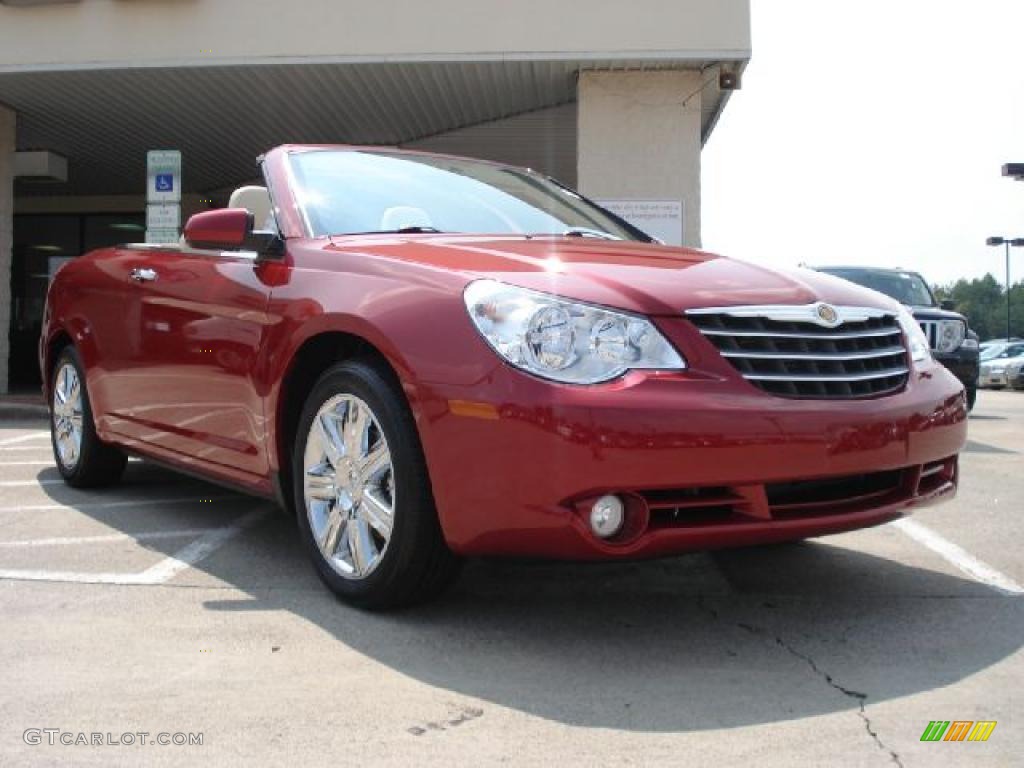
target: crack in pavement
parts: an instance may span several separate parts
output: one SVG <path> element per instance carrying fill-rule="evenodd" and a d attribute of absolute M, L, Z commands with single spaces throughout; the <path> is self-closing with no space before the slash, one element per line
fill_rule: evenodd
<path fill-rule="evenodd" d="M 819 667 L 813 658 L 788 644 L 781 636 L 772 634 L 763 628 L 748 623 L 738 622 L 734 625 L 754 636 L 772 640 L 779 647 L 805 663 L 816 675 L 824 680 L 829 686 L 847 697 L 855 700 L 858 705 L 858 715 L 863 722 L 867 733 L 879 749 L 888 754 L 892 762 L 899 768 L 903 768 L 903 764 L 897 752 L 891 749 L 883 742 L 874 728 L 865 708 L 865 701 L 869 698 L 867 694 L 846 687 L 837 682 L 830 674 Z M 707 613 L 715 620 L 719 620 L 719 612 L 705 603 L 704 596 L 698 596 L 698 607 Z"/>

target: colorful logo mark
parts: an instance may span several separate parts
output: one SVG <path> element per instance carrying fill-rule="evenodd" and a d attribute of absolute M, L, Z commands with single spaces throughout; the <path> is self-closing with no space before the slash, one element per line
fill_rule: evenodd
<path fill-rule="evenodd" d="M 949 742 L 976 741 L 987 741 L 997 724 L 997 721 L 930 721 L 920 739 L 922 741 L 945 741 Z"/>

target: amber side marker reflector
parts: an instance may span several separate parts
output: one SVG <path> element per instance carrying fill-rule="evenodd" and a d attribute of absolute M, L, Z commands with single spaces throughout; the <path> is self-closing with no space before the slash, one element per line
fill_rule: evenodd
<path fill-rule="evenodd" d="M 455 415 L 488 420 L 496 420 L 500 418 L 497 408 L 493 405 L 488 403 L 458 400 L 450 400 L 448 403 L 450 412 Z"/>

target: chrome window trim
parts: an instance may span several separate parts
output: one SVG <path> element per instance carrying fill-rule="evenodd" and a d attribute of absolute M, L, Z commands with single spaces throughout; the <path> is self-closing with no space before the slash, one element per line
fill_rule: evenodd
<path fill-rule="evenodd" d="M 299 213 L 301 221 L 305 229 L 305 236 L 308 238 L 315 238 L 314 232 L 304 199 L 305 195 L 305 190 L 300 190 L 297 182 L 292 164 L 292 155 L 300 153 L 289 151 L 285 153 L 283 164 L 288 185 L 291 196 Z"/>
<path fill-rule="evenodd" d="M 139 243 L 128 243 L 116 246 L 115 249 L 123 249 L 179 253 L 183 255 L 192 255 L 225 259 L 230 258 L 238 258 L 251 261 L 259 259 L 259 254 L 253 250 L 241 250 L 237 251 L 212 249 L 200 249 L 189 246 L 183 247 L 179 245 L 169 244 Z"/>

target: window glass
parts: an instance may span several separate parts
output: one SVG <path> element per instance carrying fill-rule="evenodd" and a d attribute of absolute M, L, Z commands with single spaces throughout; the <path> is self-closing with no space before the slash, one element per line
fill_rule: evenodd
<path fill-rule="evenodd" d="M 143 242 L 145 238 L 145 216 L 141 214 L 93 214 L 84 217 L 83 236 L 83 253 L 95 249 L 136 242 Z"/>
<path fill-rule="evenodd" d="M 824 268 L 820 271 L 843 278 L 867 288 L 878 291 L 908 306 L 934 307 L 935 303 L 928 286 L 918 274 L 911 272 L 846 268 Z"/>
<path fill-rule="evenodd" d="M 11 386 L 17 388 L 31 388 L 38 384 L 39 378 L 36 348 L 40 332 L 47 288 L 57 269 L 65 262 L 93 249 L 145 239 L 144 213 L 74 215 L 50 214 L 22 214 L 14 217 L 12 274 L 11 278 L 12 298 L 11 309 L 10 354 Z"/>
<path fill-rule="evenodd" d="M 290 156 L 299 199 L 315 236 L 393 231 L 410 228 L 459 233 L 500 234 L 561 234 L 574 229 L 591 230 L 621 239 L 648 240 L 639 230 L 540 175 L 520 169 L 465 159 L 350 150 L 298 152 Z"/>

